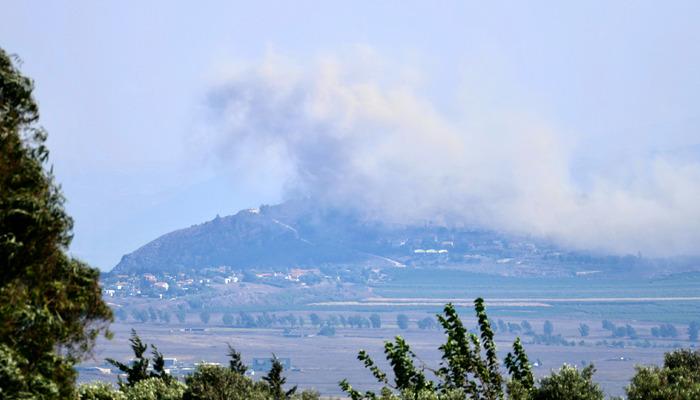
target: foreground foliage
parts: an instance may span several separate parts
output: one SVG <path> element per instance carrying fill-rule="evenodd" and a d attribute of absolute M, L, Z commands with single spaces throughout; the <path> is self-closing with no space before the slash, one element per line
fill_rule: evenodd
<path fill-rule="evenodd" d="M 358 357 L 383 386 L 379 392 L 358 392 L 345 380 L 339 385 L 354 400 L 374 399 L 379 400 L 464 400 L 468 399 L 551 400 L 603 400 L 605 396 L 600 386 L 593 381 L 594 368 L 591 364 L 582 369 L 567 365 L 535 382 L 527 356 L 519 338 L 513 343 L 513 351 L 506 356 L 501 365 L 496 356 L 493 338 L 482 300 L 476 299 L 475 307 L 479 323 L 479 336 L 466 330 L 452 305 L 448 304 L 439 320 L 446 332 L 447 340 L 439 349 L 444 354 L 439 368 L 432 369 L 424 365 L 400 336 L 385 344 L 385 354 L 392 369 L 392 377 L 382 371 L 365 351 L 360 351 Z M 170 376 L 162 365 L 163 355 L 152 345 L 152 359 L 145 356 L 148 346 L 132 331 L 131 346 L 135 357 L 129 365 L 110 360 L 126 375 L 126 381 L 121 381 L 118 388 L 100 382 L 79 387 L 79 400 L 218 400 L 239 399 L 262 400 L 319 400 L 319 393 L 312 391 L 296 392 L 296 387 L 284 389 L 283 366 L 273 354 L 272 369 L 259 381 L 255 381 L 245 375 L 247 369 L 239 352 L 229 345 L 229 366 L 201 365 L 183 383 Z M 688 400 L 700 398 L 700 351 L 678 350 L 666 354 L 663 367 L 640 367 L 626 390 L 630 400 Z"/>
<path fill-rule="evenodd" d="M 167 382 L 159 378 L 149 378 L 138 381 L 133 386 L 125 386 L 119 390 L 115 389 L 112 385 L 103 382 L 83 385 L 79 386 L 78 395 L 79 400 L 181 400 L 185 392 L 186 386 L 181 382 L 174 380 Z"/>
<path fill-rule="evenodd" d="M 107 360 L 126 376 L 126 382 L 119 378 L 119 388 L 102 383 L 84 385 L 79 388 L 79 400 L 228 400 L 232 399 L 267 400 L 315 400 L 319 398 L 318 392 L 306 391 L 297 394 L 296 385 L 288 390 L 283 389 L 287 379 L 283 376 L 283 365 L 274 355 L 271 370 L 258 383 L 245 375 L 247 368 L 243 363 L 239 352 L 229 345 L 229 368 L 216 365 L 199 365 L 192 375 L 187 376 L 183 384 L 170 375 L 164 367 L 164 356 L 151 344 L 152 358 L 145 356 L 149 346 L 132 330 L 130 341 L 134 357 L 128 365 L 112 359 Z"/>
<path fill-rule="evenodd" d="M 603 391 L 592 381 L 593 365 L 580 371 L 573 367 L 565 365 L 562 369 L 542 379 L 536 387 L 528 358 L 519 338 L 513 343 L 513 351 L 508 353 L 503 363 L 509 375 L 504 376 L 497 356 L 493 330 L 487 316 L 483 299 L 477 298 L 474 303 L 479 334 L 468 332 L 452 304 L 447 304 L 443 312 L 438 318 L 447 338 L 445 343 L 438 348 L 442 354 L 442 361 L 438 369 L 429 368 L 422 363 L 416 365 L 417 358 L 403 338 L 399 336 L 392 342 L 385 342 L 385 355 L 392 368 L 393 383 L 386 373 L 382 371 L 365 351 L 359 351 L 358 358 L 383 386 L 379 393 L 369 391 L 361 392 L 353 388 L 346 379 L 339 384 L 352 400 L 369 400 L 373 399 L 390 400 L 429 400 L 477 399 L 494 400 L 507 398 L 515 400 L 553 400 L 557 399 L 586 400 L 604 399 Z M 426 372 L 431 373 L 431 377 L 426 376 Z"/>
<path fill-rule="evenodd" d="M 33 83 L 19 72 L 12 58 L 0 48 L 0 399 L 158 400 L 233 399 L 269 400 L 315 400 L 320 396 L 314 391 L 296 392 L 296 387 L 286 390 L 282 364 L 275 358 L 270 372 L 259 383 L 245 376 L 246 368 L 238 352 L 230 348 L 230 367 L 202 365 L 182 383 L 165 371 L 163 355 L 153 345 L 150 359 L 145 354 L 148 348 L 133 331 L 130 343 L 136 359 L 129 364 L 108 360 L 127 376 L 117 388 L 104 383 L 81 385 L 76 392 L 74 366 L 92 349 L 100 332 L 109 335 L 107 325 L 112 319 L 112 313 L 102 299 L 97 270 L 65 254 L 71 240 L 72 219 L 64 212 L 64 199 L 47 164 L 46 132 L 38 126 L 39 112 L 32 95 Z M 380 369 L 366 352 L 360 351 L 358 357 L 383 386 L 379 393 L 357 391 L 345 380 L 339 385 L 353 400 L 372 399 L 454 400 L 459 399 L 496 400 L 506 398 L 514 400 L 600 400 L 605 395 L 592 379 L 595 369 L 591 365 L 581 370 L 567 365 L 535 383 L 526 353 L 518 337 L 502 364 L 497 356 L 493 330 L 486 314 L 483 299 L 474 302 L 479 334 L 471 333 L 465 328 L 454 307 L 449 303 L 438 318 L 447 338 L 441 347 L 442 361 L 438 369 L 431 369 L 420 362 L 403 338 L 385 343 L 385 355 L 392 368 L 393 379 Z M 700 399 L 700 354 L 686 349 L 666 354 L 663 367 L 639 367 L 626 391 L 630 400 L 683 400 Z M 666 324 L 652 330 L 655 336 L 676 337 L 674 325 Z M 692 322 L 687 332 L 691 341 L 697 340 L 699 325 Z M 402 314 L 396 318 L 400 329 L 408 328 L 408 317 Z M 373 315 L 370 322 L 374 328 L 380 327 L 381 320 Z M 588 336 L 588 327 L 581 324 L 581 336 Z M 211 316 L 205 311 L 200 318 L 206 324 Z M 546 337 L 552 337 L 551 322 L 546 329 Z M 629 325 L 624 331 L 631 337 L 635 334 Z M 430 326 L 432 320 L 424 320 L 424 326 Z"/>
<path fill-rule="evenodd" d="M 122 381 L 121 377 L 119 377 L 119 387 L 130 387 L 135 385 L 139 382 L 151 378 L 159 378 L 166 383 L 170 383 L 173 378 L 166 372 L 164 358 L 155 345 L 151 345 L 153 358 L 150 359 L 144 355 L 149 345 L 142 342 L 136 331 L 132 329 L 130 341 L 132 350 L 134 353 L 135 359 L 128 365 L 122 363 L 113 359 L 109 358 L 106 361 L 118 368 L 127 378 L 126 382 Z M 149 364 L 153 362 L 152 370 L 149 371 Z"/>
<path fill-rule="evenodd" d="M 683 349 L 666 354 L 663 367 L 654 366 L 638 367 L 635 375 L 626 390 L 629 400 L 663 400 L 667 399 L 680 400 L 687 400 L 700 399 L 700 352 Z"/>
<path fill-rule="evenodd" d="M 20 74 L 13 59 L 0 48 L 0 399 L 65 399 L 73 396 L 76 375 L 73 365 L 81 360 L 92 348 L 99 333 L 107 332 L 106 325 L 113 318 L 109 307 L 103 302 L 98 282 L 99 272 L 83 263 L 67 256 L 66 251 L 71 241 L 72 220 L 64 211 L 64 199 L 59 188 L 54 182 L 51 170 L 47 169 L 48 151 L 45 145 L 46 133 L 38 124 L 39 112 L 32 94 L 33 82 Z"/>

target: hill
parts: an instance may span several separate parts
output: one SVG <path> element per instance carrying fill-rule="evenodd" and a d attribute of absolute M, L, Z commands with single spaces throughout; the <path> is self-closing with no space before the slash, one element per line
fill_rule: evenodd
<path fill-rule="evenodd" d="M 351 266 L 392 267 L 415 266 L 465 266 L 474 271 L 513 275 L 589 274 L 594 273 L 650 274 L 676 272 L 698 265 L 698 259 L 657 260 L 643 258 L 637 255 L 616 256 L 563 249 L 545 240 L 474 228 L 437 226 L 427 222 L 420 226 L 390 225 L 367 219 L 351 211 L 320 207 L 310 199 L 286 202 L 278 205 L 243 210 L 231 216 L 217 217 L 209 221 L 163 235 L 122 258 L 112 273 L 170 272 L 188 271 L 221 266 L 228 266 L 238 270 L 276 270 L 309 266 L 318 267 Z"/>

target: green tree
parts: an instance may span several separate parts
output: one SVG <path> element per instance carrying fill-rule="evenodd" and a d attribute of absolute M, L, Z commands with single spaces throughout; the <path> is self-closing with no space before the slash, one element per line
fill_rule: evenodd
<path fill-rule="evenodd" d="M 286 382 L 286 379 L 283 375 L 283 365 L 273 353 L 272 366 L 267 375 L 262 378 L 267 384 L 274 400 L 283 400 L 290 399 L 297 389 L 296 385 L 289 390 L 285 391 L 283 386 Z"/>
<path fill-rule="evenodd" d="M 257 383 L 237 372 L 229 368 L 224 368 L 220 366 L 208 365 L 204 365 L 198 367 L 193 374 L 189 375 L 186 379 L 187 388 L 182 398 L 184 400 L 224 400 L 235 399 L 266 400 L 271 399 L 267 385 L 261 382 Z"/>
<path fill-rule="evenodd" d="M 248 369 L 248 368 L 242 360 L 241 354 L 234 348 L 229 344 L 228 345 L 229 369 L 238 374 L 244 375 Z"/>
<path fill-rule="evenodd" d="M 586 337 L 588 336 L 590 332 L 590 328 L 587 324 L 583 323 L 581 323 L 578 329 L 581 336 L 582 337 Z"/>
<path fill-rule="evenodd" d="M 21 74 L 12 58 L 0 48 L 0 399 L 24 398 L 62 399 L 74 396 L 76 375 L 73 366 L 88 354 L 101 332 L 109 335 L 107 327 L 112 318 L 112 312 L 102 299 L 100 287 L 98 283 L 99 271 L 65 254 L 72 238 L 72 219 L 64 212 L 64 198 L 47 165 L 49 153 L 45 145 L 46 133 L 38 124 L 39 111 L 32 94 L 34 82 Z"/>
<path fill-rule="evenodd" d="M 134 354 L 134 360 L 129 364 L 125 364 L 110 358 L 105 359 L 107 362 L 113 365 L 126 375 L 127 381 L 124 383 L 119 377 L 119 383 L 121 388 L 132 386 L 141 381 L 150 378 L 158 378 L 168 383 L 173 379 L 165 370 L 164 358 L 155 345 L 151 345 L 153 358 L 150 359 L 144 355 L 149 345 L 146 345 L 132 328 L 130 341 L 132 350 Z M 149 364 L 152 362 L 152 371 L 149 371 Z"/>
<path fill-rule="evenodd" d="M 158 315 L 154 308 L 153 307 L 149 307 L 148 309 L 148 313 L 149 317 L 152 322 L 156 322 L 158 319 Z"/>
<path fill-rule="evenodd" d="M 312 325 L 317 327 L 320 326 L 321 322 L 321 318 L 317 315 L 318 314 L 312 313 L 309 317 Z"/>
<path fill-rule="evenodd" d="M 636 373 L 626 391 L 629 400 L 664 400 L 668 399 L 683 400 L 700 399 L 700 352 L 683 349 L 665 354 L 663 367 L 654 366 L 646 367 L 637 367 Z"/>
<path fill-rule="evenodd" d="M 408 329 L 409 320 L 407 316 L 404 314 L 400 314 L 398 315 L 397 316 L 397 324 L 400 329 L 404 330 Z"/>
<path fill-rule="evenodd" d="M 508 353 L 505 360 L 505 364 L 510 375 L 510 379 L 506 385 L 508 395 L 511 400 L 524 400 L 529 398 L 534 387 L 534 379 L 529 361 L 519 337 L 515 339 L 513 346 L 513 353 Z"/>
<path fill-rule="evenodd" d="M 182 400 L 186 388 L 184 384 L 176 380 L 171 380 L 167 381 L 157 378 L 147 378 L 136 383 L 135 385 L 123 388 L 122 390 L 125 395 L 127 400 Z"/>
<path fill-rule="evenodd" d="M 552 322 L 548 320 L 547 319 L 544 323 L 543 328 L 543 332 L 545 336 L 549 337 L 553 335 L 554 330 Z"/>
<path fill-rule="evenodd" d="M 428 329 L 433 329 L 437 327 L 437 323 L 433 317 L 428 316 L 424 318 L 417 321 L 418 328 L 423 330 Z"/>
<path fill-rule="evenodd" d="M 381 328 L 381 319 L 379 314 L 373 313 L 375 314 L 371 314 L 370 317 L 369 317 L 372 328 Z"/>
<path fill-rule="evenodd" d="M 608 320 L 603 320 L 602 323 L 602 327 L 607 330 L 614 331 L 615 329 L 615 324 L 612 322 Z"/>
<path fill-rule="evenodd" d="M 392 384 L 386 373 L 381 370 L 364 350 L 359 351 L 358 358 L 382 385 L 381 399 L 395 399 L 393 392 L 397 392 L 400 399 L 449 399 L 464 398 L 494 400 L 503 398 L 504 379 L 500 371 L 500 363 L 497 357 L 493 331 L 487 317 L 483 299 L 479 298 L 474 302 L 480 335 L 468 332 L 452 304 L 446 305 L 442 315 L 437 315 L 447 337 L 446 342 L 439 348 L 442 353 L 442 362 L 439 369 L 429 369 L 425 365 L 415 366 L 417 358 L 403 338 L 399 336 L 392 342 L 386 342 L 384 352 L 391 366 L 394 378 Z M 507 355 L 505 362 L 510 375 L 509 388 L 517 389 L 519 393 L 528 396 L 533 384 L 533 379 L 528 360 L 519 338 L 514 344 L 514 352 Z M 379 398 L 376 393 L 369 391 L 363 393 L 354 389 L 346 379 L 340 383 L 341 388 L 354 400 Z M 425 376 L 426 369 L 432 371 L 438 379 L 437 384 Z"/>
<path fill-rule="evenodd" d="M 104 382 L 92 382 L 92 383 L 80 385 L 78 388 L 78 399 L 83 400 L 126 400 L 126 397 L 124 393 L 115 389 L 110 383 Z"/>
<path fill-rule="evenodd" d="M 318 393 L 311 391 L 305 391 L 296 394 L 285 392 L 282 397 L 276 397 L 275 392 L 271 391 L 270 387 L 265 381 L 257 382 L 228 368 L 211 365 L 201 365 L 194 372 L 185 379 L 187 387 L 181 399 L 186 400 L 274 400 L 280 398 L 284 399 L 289 398 L 297 400 L 319 400 Z"/>
<path fill-rule="evenodd" d="M 201 322 L 208 325 L 211 315 L 209 311 L 203 310 L 205 311 L 201 311 L 199 315 Z"/>
<path fill-rule="evenodd" d="M 325 336 L 330 337 L 335 336 L 336 332 L 336 328 L 329 324 L 324 324 L 319 330 L 317 334 L 320 336 Z"/>
<path fill-rule="evenodd" d="M 175 315 L 179 323 L 185 323 L 186 319 L 186 310 L 185 312 L 184 308 L 178 308 L 178 309 L 175 313 Z"/>
<path fill-rule="evenodd" d="M 589 365 L 581 370 L 569 365 L 564 365 L 558 372 L 554 372 L 549 376 L 541 379 L 539 387 L 533 389 L 531 400 L 558 400 L 562 399 L 573 400 L 602 400 L 605 398 L 604 393 L 600 387 L 592 381 L 592 377 L 595 371 L 594 365 Z"/>

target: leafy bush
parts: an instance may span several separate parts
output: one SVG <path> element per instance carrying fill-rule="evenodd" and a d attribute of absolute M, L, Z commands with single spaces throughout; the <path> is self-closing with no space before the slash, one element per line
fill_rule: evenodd
<path fill-rule="evenodd" d="M 183 383 L 173 379 L 168 381 L 155 377 L 142 380 L 136 383 L 132 386 L 126 387 L 122 389 L 126 397 L 126 400 L 182 400 L 186 387 Z"/>
<path fill-rule="evenodd" d="M 270 396 L 266 384 L 259 382 L 255 382 L 241 374 L 229 368 L 225 368 L 220 366 L 206 365 L 198 367 L 194 373 L 186 378 L 187 389 L 184 393 L 183 400 L 221 400 L 236 399 L 267 400 Z"/>
<path fill-rule="evenodd" d="M 663 400 L 667 399 L 682 400 L 700 399 L 700 352 L 682 349 L 666 354 L 663 367 L 654 366 L 648 367 L 638 367 L 635 375 L 626 390 L 629 400 Z"/>
<path fill-rule="evenodd" d="M 542 378 L 539 383 L 539 387 L 533 389 L 530 399 L 535 400 L 558 400 L 562 399 L 573 400 L 603 400 L 605 396 L 601 388 L 591 380 L 595 370 L 594 366 L 590 365 L 580 370 L 573 366 L 565 365 L 558 372 L 554 372 L 548 377 Z"/>
<path fill-rule="evenodd" d="M 480 336 L 468 332 L 452 304 L 447 304 L 438 319 L 444 330 L 447 337 L 446 343 L 439 348 L 442 353 L 441 368 L 432 371 L 437 378 L 437 383 L 425 375 L 426 368 L 423 364 L 418 368 L 415 363 L 416 356 L 402 337 L 397 336 L 393 342 L 386 342 L 384 352 L 393 372 L 393 383 L 387 374 L 381 370 L 364 350 L 359 351 L 358 358 L 383 386 L 379 395 L 370 391 L 362 393 L 353 388 L 346 379 L 340 383 L 341 388 L 354 400 L 369 399 L 443 399 L 462 398 L 499 399 L 503 397 L 503 377 L 500 371 L 500 363 L 497 357 L 493 331 L 486 315 L 483 299 L 479 298 L 474 301 Z M 518 338 L 514 345 L 514 352 L 507 355 L 505 362 L 511 378 L 526 394 L 531 389 L 533 380 L 528 359 Z"/>
<path fill-rule="evenodd" d="M 284 400 L 288 399 L 301 400 L 319 400 L 319 394 L 314 391 L 306 391 L 296 394 L 296 387 L 286 391 L 282 389 L 286 379 L 282 377 L 282 365 L 278 362 L 273 362 L 273 368 L 263 381 L 257 382 L 234 370 L 220 366 L 208 365 L 199 366 L 194 373 L 186 378 L 187 387 L 183 395 L 182 400 L 227 400 L 231 399 L 260 400 Z"/>
<path fill-rule="evenodd" d="M 93 382 L 95 383 L 85 384 L 78 387 L 78 396 L 79 400 L 126 400 L 126 395 L 122 392 L 114 388 L 111 384 L 103 382 Z"/>

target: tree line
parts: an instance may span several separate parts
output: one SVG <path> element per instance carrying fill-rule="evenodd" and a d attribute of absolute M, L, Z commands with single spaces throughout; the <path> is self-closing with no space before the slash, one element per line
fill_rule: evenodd
<path fill-rule="evenodd" d="M 226 326 L 245 328 L 270 328 L 274 327 L 301 328 L 307 326 L 307 319 L 302 315 L 289 314 L 283 315 L 265 312 L 255 314 L 242 311 L 237 313 L 227 312 L 222 313 L 220 323 Z M 538 333 L 529 321 L 524 320 L 519 323 L 499 319 L 492 323 L 493 332 L 504 332 L 532 337 L 532 342 L 539 344 L 573 346 L 575 342 L 564 338 L 561 334 L 554 334 L 554 324 L 548 320 L 544 321 L 541 333 Z M 311 326 L 329 332 L 331 328 L 382 328 L 382 317 L 375 312 L 367 317 L 360 314 L 351 315 L 333 314 L 322 317 L 315 313 L 310 313 L 307 318 Z M 169 309 L 157 309 L 153 307 L 125 309 L 121 307 L 114 310 L 114 317 L 125 323 L 130 317 L 134 321 L 141 323 L 147 322 L 168 324 L 176 320 L 181 324 L 186 322 L 187 312 L 184 305 L 180 305 L 173 312 Z M 636 328 L 629 324 L 618 325 L 608 320 L 602 320 L 602 328 L 609 331 L 611 338 L 626 338 L 634 340 L 640 338 Z M 651 337 L 677 339 L 681 334 L 674 324 L 663 323 L 650 329 Z M 415 321 L 415 326 L 422 330 L 438 329 L 439 325 L 434 317 L 426 316 Z M 689 323 L 686 331 L 689 342 L 697 342 L 700 329 L 700 323 L 694 321 Z M 403 330 L 409 329 L 411 321 L 407 315 L 399 313 L 396 317 L 396 326 Z M 211 311 L 203 310 L 196 313 L 199 321 L 205 324 L 211 323 Z M 591 326 L 580 322 L 578 329 L 581 338 L 589 337 Z"/>

